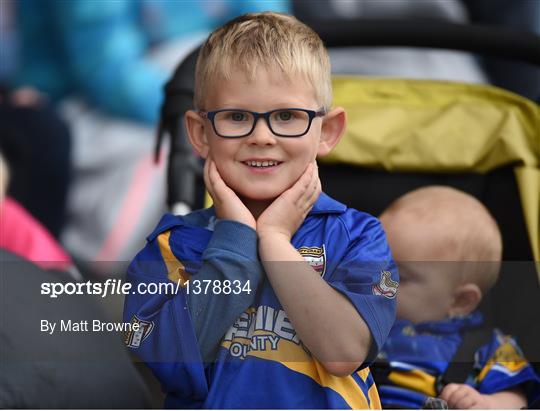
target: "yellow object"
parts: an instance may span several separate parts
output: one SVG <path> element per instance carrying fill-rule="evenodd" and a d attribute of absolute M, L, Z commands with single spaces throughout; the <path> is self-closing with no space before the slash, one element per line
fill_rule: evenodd
<path fill-rule="evenodd" d="M 348 129 L 343 139 L 328 157 L 322 158 L 320 162 L 349 164 L 384 169 L 388 171 L 465 172 L 485 173 L 502 166 L 513 165 L 528 233 L 535 261 L 540 261 L 540 106 L 525 98 L 492 86 L 435 81 L 365 78 L 358 77 L 333 77 L 334 105 L 344 107 L 347 113 Z"/>
<path fill-rule="evenodd" d="M 411 370 L 407 371 L 391 371 L 387 378 L 394 384 L 400 387 L 422 393 L 428 396 L 435 397 L 437 396 L 436 385 L 436 378 L 433 376 L 423 371 L 417 370 Z"/>
<path fill-rule="evenodd" d="M 184 265 L 174 255 L 171 249 L 170 242 L 169 244 L 171 231 L 167 231 L 158 235 L 158 243 L 161 255 L 166 266 L 167 267 L 168 277 L 169 280 L 175 283 L 179 282 L 182 287 L 186 287 L 186 283 L 191 277 L 185 270 Z"/>

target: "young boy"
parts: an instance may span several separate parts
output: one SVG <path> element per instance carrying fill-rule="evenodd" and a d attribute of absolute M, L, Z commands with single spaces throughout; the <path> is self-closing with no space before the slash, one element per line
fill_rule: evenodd
<path fill-rule="evenodd" d="M 170 282 L 183 284 L 174 295 L 127 294 L 125 319 L 142 327 L 126 336 L 127 345 L 152 368 L 167 394 L 167 407 L 241 408 L 376 408 L 381 405 L 369 369 L 394 320 L 397 274 L 380 222 L 371 216 L 346 207 L 322 193 L 315 158 L 327 154 L 339 141 L 347 123 L 343 108 L 331 108 L 330 62 L 320 38 L 310 29 L 290 16 L 272 13 L 242 15 L 211 34 L 200 51 L 196 69 L 195 106 L 185 117 L 191 144 L 205 160 L 205 182 L 215 206 L 183 217 L 166 216 L 148 239 L 148 244 L 131 265 L 127 276 L 134 286 Z M 222 341 L 216 354 L 212 346 Z"/>
<path fill-rule="evenodd" d="M 401 282 L 397 303 L 397 320 L 380 355 L 389 362 L 390 370 L 385 381 L 377 380 L 383 408 L 427 408 L 426 399 L 437 395 L 448 403 L 450 408 L 466 409 L 477 408 L 486 409 L 495 408 L 518 409 L 527 405 L 527 397 L 532 403 L 540 393 L 539 378 L 523 357 L 514 340 L 495 329 L 490 339 L 488 334 L 484 345 L 477 347 L 473 375 L 464 384 L 450 383 L 437 393 L 438 377 L 444 374 L 459 346 L 465 333 L 481 325 L 482 317 L 476 309 L 483 296 L 496 281 L 500 266 L 502 250 L 501 236 L 496 223 L 484 206 L 472 196 L 449 187 L 431 186 L 415 190 L 401 197 L 386 209 L 380 217 L 387 234 L 393 255 L 399 265 Z"/>

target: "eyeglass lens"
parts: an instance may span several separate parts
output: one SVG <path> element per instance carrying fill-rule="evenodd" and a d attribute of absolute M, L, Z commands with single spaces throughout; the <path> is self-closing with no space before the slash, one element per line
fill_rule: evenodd
<path fill-rule="evenodd" d="M 272 112 L 269 117 L 270 129 L 277 134 L 287 136 L 294 136 L 302 134 L 306 132 L 309 126 L 310 120 L 308 113 L 301 110 L 287 109 L 289 110 L 280 110 Z M 222 111 L 217 113 L 214 118 L 214 122 L 216 130 L 220 135 L 233 137 L 249 134 L 254 125 L 254 117 L 252 113 L 245 111 Z"/>

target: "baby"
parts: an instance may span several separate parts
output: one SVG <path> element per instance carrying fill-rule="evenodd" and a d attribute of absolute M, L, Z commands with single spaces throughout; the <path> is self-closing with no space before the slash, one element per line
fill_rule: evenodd
<path fill-rule="evenodd" d="M 384 211 L 380 218 L 385 229 L 393 255 L 399 266 L 400 278 L 397 313 L 398 318 L 381 353 L 389 363 L 390 371 L 384 381 L 378 381 L 383 407 L 414 408 L 426 407 L 426 399 L 437 396 L 446 401 L 451 408 L 467 409 L 478 408 L 521 408 L 534 401 L 540 393 L 539 379 L 522 355 L 514 340 L 497 330 L 493 330 L 491 342 L 479 347 L 475 355 L 474 373 L 462 384 L 451 383 L 438 390 L 440 378 L 445 372 L 457 350 L 465 333 L 482 325 L 482 315 L 476 310 L 484 295 L 497 280 L 502 254 L 502 240 L 497 224 L 482 204 L 472 196 L 449 187 L 433 186 L 418 189 L 399 198 Z"/>

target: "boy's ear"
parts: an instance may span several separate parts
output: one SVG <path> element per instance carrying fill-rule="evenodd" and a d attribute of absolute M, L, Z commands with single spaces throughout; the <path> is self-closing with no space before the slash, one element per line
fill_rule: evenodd
<path fill-rule="evenodd" d="M 346 114 L 344 108 L 338 107 L 332 110 L 323 117 L 323 122 L 322 126 L 321 137 L 317 154 L 319 156 L 325 156 L 338 144 L 346 129 Z"/>
<path fill-rule="evenodd" d="M 192 110 L 186 112 L 184 117 L 190 143 L 201 157 L 205 159 L 207 158 L 209 152 L 209 148 L 205 131 L 204 119 Z"/>
<path fill-rule="evenodd" d="M 455 317 L 466 316 L 476 309 L 482 298 L 482 292 L 476 283 L 466 283 L 457 287 L 454 293 L 454 302 L 450 308 L 449 317 Z"/>

